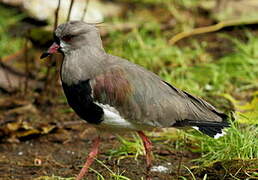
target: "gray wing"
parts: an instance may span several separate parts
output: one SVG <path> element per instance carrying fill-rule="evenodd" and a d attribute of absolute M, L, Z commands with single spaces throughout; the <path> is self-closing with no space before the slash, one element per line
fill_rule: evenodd
<path fill-rule="evenodd" d="M 178 89 L 171 85 L 163 81 L 160 77 L 149 71 L 139 66 L 117 57 L 111 56 L 109 65 L 104 72 L 96 76 L 91 82 L 93 89 L 93 94 L 95 101 L 115 107 L 124 118 L 133 123 L 147 125 L 157 127 L 169 127 L 179 125 L 183 125 L 179 122 L 191 121 L 202 122 L 219 122 L 223 121 L 222 114 L 211 105 L 203 100 Z"/>

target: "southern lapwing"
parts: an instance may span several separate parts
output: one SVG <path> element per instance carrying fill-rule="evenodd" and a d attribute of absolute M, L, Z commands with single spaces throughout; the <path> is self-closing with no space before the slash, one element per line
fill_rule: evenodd
<path fill-rule="evenodd" d="M 61 69 L 61 77 L 63 89 L 69 104 L 78 115 L 81 118 L 91 124 L 99 131 L 108 131 L 114 133 L 129 131 L 137 131 L 143 142 L 146 153 L 147 168 L 152 167 L 151 154 L 152 144 L 142 131 L 160 128 L 194 126 L 200 131 L 212 137 L 219 137 L 222 133 L 222 129 L 229 126 L 226 115 L 218 111 L 211 105 L 205 101 L 175 87 L 164 81 L 157 75 L 139 66 L 119 57 L 108 54 L 104 50 L 98 29 L 94 25 L 79 21 L 72 21 L 59 25 L 54 33 L 54 44 L 40 57 L 43 58 L 60 51 L 64 56 L 63 63 Z M 100 141 L 99 135 L 94 141 L 92 149 L 86 161 L 76 180 L 81 180 L 87 172 L 98 152 Z"/>

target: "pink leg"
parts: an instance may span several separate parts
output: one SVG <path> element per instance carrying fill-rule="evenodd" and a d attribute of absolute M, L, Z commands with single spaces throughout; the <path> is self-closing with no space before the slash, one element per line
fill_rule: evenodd
<path fill-rule="evenodd" d="M 151 155 L 152 147 L 152 143 L 148 138 L 142 131 L 138 131 L 138 133 L 143 142 L 146 153 L 147 170 L 147 173 L 149 173 L 149 171 L 152 165 L 152 153 Z M 145 179 L 150 180 L 151 180 L 151 176 L 150 178 L 147 174 L 147 178 Z"/>
<path fill-rule="evenodd" d="M 82 180 L 83 178 L 87 173 L 90 166 L 93 162 L 98 153 L 100 142 L 100 137 L 96 137 L 94 140 L 92 148 L 90 153 L 89 154 L 85 164 L 84 165 L 79 174 L 76 178 L 76 180 Z"/>

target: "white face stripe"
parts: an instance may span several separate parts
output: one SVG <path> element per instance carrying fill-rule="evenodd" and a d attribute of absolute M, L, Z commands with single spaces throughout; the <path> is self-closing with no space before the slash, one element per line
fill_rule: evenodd
<path fill-rule="evenodd" d="M 65 53 L 69 52 L 70 46 L 69 44 L 61 40 L 60 39 L 60 44 L 61 50 Z"/>

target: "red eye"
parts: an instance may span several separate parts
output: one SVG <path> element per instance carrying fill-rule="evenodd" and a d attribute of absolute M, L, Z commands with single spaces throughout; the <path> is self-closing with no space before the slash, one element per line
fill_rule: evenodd
<path fill-rule="evenodd" d="M 72 41 L 71 40 L 73 36 L 71 35 L 66 35 L 62 37 L 62 40 L 66 42 Z"/>

